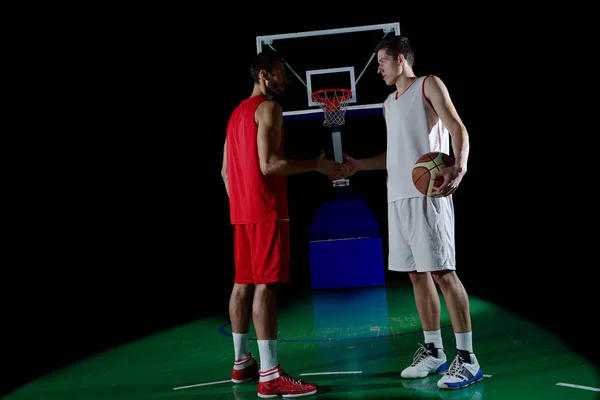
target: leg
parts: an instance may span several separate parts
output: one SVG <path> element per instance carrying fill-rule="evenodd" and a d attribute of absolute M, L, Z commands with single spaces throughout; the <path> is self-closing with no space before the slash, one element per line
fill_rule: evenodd
<path fill-rule="evenodd" d="M 417 272 L 414 253 L 410 243 L 410 229 L 415 220 L 410 207 L 413 199 L 404 199 L 388 204 L 389 254 L 389 269 L 395 271 L 408 272 L 413 288 L 417 311 L 422 322 L 425 344 L 420 346 L 415 353 L 411 364 L 400 373 L 403 378 L 422 378 L 431 373 L 437 373 L 445 371 L 447 367 L 446 359 L 443 348 L 440 330 L 440 300 L 434 282 L 429 272 Z"/>
<path fill-rule="evenodd" d="M 268 284 L 257 284 L 255 292 L 252 313 L 259 348 L 261 364 L 261 371 L 269 370 L 278 366 L 277 351 L 277 316 L 276 312 L 277 304 L 277 296 L 279 289 L 279 284 L 274 283 Z"/>
<path fill-rule="evenodd" d="M 278 366 L 277 350 L 277 298 L 281 283 L 289 282 L 289 223 L 285 221 L 273 221 L 264 223 L 255 224 L 252 243 L 253 255 L 252 253 L 253 279 L 256 285 L 252 310 L 252 316 L 257 335 L 261 362 L 261 371 L 269 370 Z"/>
<path fill-rule="evenodd" d="M 439 286 L 444 296 L 458 345 L 469 349 L 455 349 L 455 356 L 444 376 L 438 382 L 438 387 L 445 389 L 465 387 L 482 379 L 483 373 L 475 356 L 472 352 L 470 315 L 468 297 L 464 288 L 456 273 L 454 231 L 454 211 L 451 197 L 435 198 L 424 197 L 421 206 L 422 212 L 418 212 L 417 207 L 413 211 L 420 216 L 421 221 L 415 225 L 415 237 L 417 241 L 413 247 L 418 250 L 416 256 L 418 269 L 424 271 L 430 271 L 433 278 Z"/>
<path fill-rule="evenodd" d="M 276 282 L 272 284 L 260 284 L 256 286 L 253 303 L 252 314 L 258 340 L 277 340 L 277 317 L 276 313 L 277 301 L 277 295 L 279 290 L 279 286 Z"/>
<path fill-rule="evenodd" d="M 438 387 L 445 389 L 457 389 L 468 386 L 479 381 L 483 378 L 483 372 L 473 351 L 472 336 L 472 330 L 468 295 L 462 283 L 458 277 L 455 271 L 446 271 L 434 273 L 434 279 L 439 286 L 444 296 L 456 339 L 455 357 L 447 373 L 438 382 Z"/>
<path fill-rule="evenodd" d="M 411 199 L 408 213 L 412 216 L 411 235 L 411 246 L 415 255 L 416 270 L 421 271 L 418 275 L 426 275 L 427 279 L 416 279 L 411 277 L 415 290 L 415 295 L 420 316 L 425 330 L 439 331 L 441 309 L 439 297 L 435 284 L 440 276 L 455 276 L 454 223 L 450 198 L 432 198 L 424 197 L 422 198 Z"/>
<path fill-rule="evenodd" d="M 253 304 L 253 320 L 256 331 L 260 355 L 260 376 L 258 386 L 258 396 L 263 398 L 284 397 L 299 397 L 311 395 L 317 392 L 319 386 L 292 378 L 283 371 L 279 364 L 277 353 L 277 296 L 280 288 L 280 284 L 289 282 L 290 277 L 289 264 L 289 223 L 285 221 L 274 221 L 256 224 L 256 230 L 253 243 L 253 275 L 256 286 Z"/>
<path fill-rule="evenodd" d="M 471 326 L 469 304 L 467 293 L 456 273 L 454 231 L 454 217 L 452 197 L 444 198 L 425 198 L 424 203 L 423 220 L 418 226 L 418 234 L 420 245 L 417 257 L 421 269 L 431 271 L 431 275 L 439 287 L 444 297 L 452 324 L 455 333 L 465 333 L 471 331 Z"/>
<path fill-rule="evenodd" d="M 256 361 L 249 350 L 248 336 L 249 332 L 249 325 L 250 307 L 253 285 L 252 270 L 250 261 L 251 250 L 249 240 L 249 227 L 244 225 L 236 225 L 234 228 L 234 250 L 235 273 L 234 284 L 230 298 L 229 305 L 229 314 L 231 323 L 234 348 L 234 366 L 232 372 L 232 381 L 235 383 L 240 383 L 258 379 L 258 365 Z"/>
<path fill-rule="evenodd" d="M 413 288 L 417 311 L 423 327 L 424 345 L 420 346 L 414 356 L 411 365 L 402 371 L 401 376 L 405 378 L 421 378 L 433 373 L 441 373 L 446 371 L 448 367 L 446 356 L 443 350 L 443 344 L 440 327 L 440 318 L 441 308 L 438 293 L 431 275 L 429 272 L 419 272 L 411 271 L 409 274 Z"/>
<path fill-rule="evenodd" d="M 231 295 L 229 305 L 229 313 L 231 324 L 232 333 L 234 341 L 235 360 L 240 360 L 246 358 L 249 353 L 248 339 L 249 325 L 249 319 L 251 299 L 253 285 L 235 283 Z"/>
<path fill-rule="evenodd" d="M 441 307 L 438 293 L 431 275 L 429 272 L 419 272 L 411 271 L 409 275 L 413 288 L 417 309 L 424 331 L 434 331 L 440 329 L 440 319 Z"/>
<path fill-rule="evenodd" d="M 409 274 L 413 288 L 417 311 L 423 327 L 424 341 L 425 346 L 433 356 L 440 359 L 445 359 L 442 355 L 438 353 L 444 349 L 441 333 L 440 321 L 441 317 L 441 306 L 439 296 L 430 272 L 413 272 Z"/>
<path fill-rule="evenodd" d="M 434 279 L 440 288 L 444 297 L 453 328 L 455 334 L 471 332 L 471 324 L 469 300 L 467 293 L 462 283 L 458 277 L 455 271 L 440 271 L 432 273 Z M 469 348 L 458 347 L 459 349 L 473 351 L 471 341 L 466 344 Z"/>

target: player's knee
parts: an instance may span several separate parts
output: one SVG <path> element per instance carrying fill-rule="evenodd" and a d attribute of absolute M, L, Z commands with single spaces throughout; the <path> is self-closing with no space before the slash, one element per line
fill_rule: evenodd
<path fill-rule="evenodd" d="M 278 294 L 279 290 L 279 283 L 268 283 L 256 284 L 255 291 L 255 296 L 268 297 L 275 296 Z"/>
<path fill-rule="evenodd" d="M 426 282 L 430 279 L 429 273 L 428 272 L 424 272 L 410 271 L 408 274 L 412 284 L 415 285 L 419 285 Z"/>
<path fill-rule="evenodd" d="M 435 271 L 431 273 L 432 276 L 434 280 L 440 287 L 453 283 L 457 278 L 455 271 L 451 270 L 445 270 L 441 271 Z"/>
<path fill-rule="evenodd" d="M 247 297 L 251 294 L 253 289 L 253 285 L 252 284 L 248 284 L 234 283 L 233 292 L 234 296 L 243 297 Z"/>

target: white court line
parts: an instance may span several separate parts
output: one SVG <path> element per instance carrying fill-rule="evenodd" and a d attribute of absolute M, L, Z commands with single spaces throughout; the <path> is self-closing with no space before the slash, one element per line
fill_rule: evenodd
<path fill-rule="evenodd" d="M 301 376 L 316 375 L 320 375 L 339 374 L 359 374 L 363 372 L 361 371 L 342 371 L 338 372 L 329 372 L 309 373 L 304 373 L 300 374 Z"/>
<path fill-rule="evenodd" d="M 335 371 L 333 372 L 328 372 L 306 373 L 301 373 L 300 376 L 323 375 L 349 374 L 361 374 L 363 371 Z M 190 388 L 211 385 L 215 384 L 228 383 L 232 382 L 229 378 L 229 380 L 210 382 L 184 386 L 173 388 L 173 390 L 177 390 Z M 600 389 L 582 386 L 561 383 L 557 383 L 557 385 L 568 386 L 583 389 L 596 391 L 600 391 Z M 484 375 L 484 377 L 492 377 L 492 375 Z"/>
<path fill-rule="evenodd" d="M 310 373 L 305 373 L 299 374 L 302 376 L 315 375 L 319 375 L 338 374 L 359 374 L 363 372 L 361 371 L 342 371 L 338 372 L 330 372 Z M 485 377 L 492 377 L 492 375 L 482 375 Z"/>
<path fill-rule="evenodd" d="M 189 388 L 203 386 L 216 384 L 227 383 L 232 383 L 231 379 L 227 380 L 204 383 L 197 384 L 179 387 L 173 388 L 173 390 L 176 390 Z"/>
<path fill-rule="evenodd" d="M 573 388 L 587 390 L 600 392 L 600 388 L 597 388 L 579 385 L 564 383 L 560 382 L 555 385 L 560 386 L 571 387 Z"/>

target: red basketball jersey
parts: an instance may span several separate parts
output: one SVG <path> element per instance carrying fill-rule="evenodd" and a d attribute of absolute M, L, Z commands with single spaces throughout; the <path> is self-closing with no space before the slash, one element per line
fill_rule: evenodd
<path fill-rule="evenodd" d="M 226 134 L 227 140 L 227 165 L 230 211 L 230 219 L 232 224 L 247 224 L 288 218 L 287 179 L 286 175 L 264 175 L 260 168 L 257 144 L 257 125 L 255 121 L 255 111 L 260 104 L 268 98 L 264 96 L 254 96 L 242 101 L 233 111 L 228 122 Z M 283 128 L 282 126 L 280 146 L 277 150 L 278 154 L 283 154 Z"/>

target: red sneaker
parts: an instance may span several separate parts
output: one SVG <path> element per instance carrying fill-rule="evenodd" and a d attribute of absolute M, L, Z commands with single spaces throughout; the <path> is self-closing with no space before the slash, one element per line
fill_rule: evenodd
<path fill-rule="evenodd" d="M 242 364 L 247 362 L 249 357 L 251 361 L 250 365 L 240 370 L 236 369 L 232 369 L 232 382 L 237 383 L 242 383 L 251 381 L 259 379 L 259 369 L 257 361 L 254 358 L 250 352 L 247 357 L 241 360 L 236 360 L 234 364 Z"/>
<path fill-rule="evenodd" d="M 290 398 L 300 397 L 312 395 L 316 393 L 319 385 L 311 383 L 306 383 L 300 380 L 288 376 L 279 366 L 267 371 L 267 375 L 279 372 L 279 377 L 276 378 L 269 381 L 259 381 L 258 386 L 258 397 L 265 398 L 273 398 L 277 397 Z M 260 375 L 265 376 L 264 371 Z"/>

